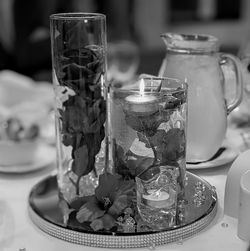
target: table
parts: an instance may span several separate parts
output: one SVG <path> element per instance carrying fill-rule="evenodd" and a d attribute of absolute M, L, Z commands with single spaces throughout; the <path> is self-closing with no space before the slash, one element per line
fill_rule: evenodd
<path fill-rule="evenodd" d="M 28 196 L 31 189 L 38 181 L 45 177 L 56 173 L 55 167 L 51 166 L 39 171 L 20 175 L 0 174 L 0 251 L 17 251 L 21 250 L 32 251 L 42 251 L 46 250 L 51 251 L 83 251 L 87 250 L 91 251 L 106 250 L 104 249 L 87 247 L 69 243 L 46 234 L 33 224 L 28 214 Z M 208 181 L 212 185 L 216 187 L 218 196 L 218 211 L 216 216 L 212 223 L 205 229 L 197 235 L 183 241 L 154 248 L 156 250 L 167 250 L 194 251 L 198 250 L 209 251 L 223 250 L 232 251 L 236 251 L 247 250 L 248 244 L 237 237 L 237 220 L 226 215 L 223 215 L 223 205 L 224 191 L 227 173 L 231 165 L 226 165 L 221 167 L 199 170 L 192 170 L 193 173 L 200 176 Z M 142 249 L 127 249 L 131 251 L 138 250 L 151 250 L 148 248 Z"/>

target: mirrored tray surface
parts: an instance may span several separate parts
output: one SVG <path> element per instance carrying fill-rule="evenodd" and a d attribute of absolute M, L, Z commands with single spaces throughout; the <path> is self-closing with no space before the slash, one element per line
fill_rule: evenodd
<path fill-rule="evenodd" d="M 29 196 L 29 213 L 32 220 L 41 230 L 55 237 L 69 242 L 88 246 L 112 248 L 128 248 L 157 246 L 179 241 L 199 233 L 203 229 L 208 226 L 215 216 L 217 208 L 217 197 L 215 189 L 209 183 L 197 176 L 187 172 L 187 181 L 185 193 L 185 202 L 183 206 L 182 218 L 178 220 L 175 226 L 164 230 L 145 229 L 142 231 L 138 230 L 134 233 L 108 232 L 97 232 L 85 230 L 76 225 L 70 224 L 65 226 L 63 222 L 63 216 L 58 205 L 59 200 L 58 195 L 57 181 L 55 176 L 50 176 L 42 180 L 36 185 L 32 189 Z"/>

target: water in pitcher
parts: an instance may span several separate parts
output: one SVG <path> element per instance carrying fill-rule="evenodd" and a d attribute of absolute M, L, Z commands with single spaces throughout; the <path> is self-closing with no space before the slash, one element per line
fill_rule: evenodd
<path fill-rule="evenodd" d="M 166 68 L 164 75 L 168 75 L 187 80 L 189 88 L 188 89 L 188 115 L 187 138 L 187 161 L 192 162 L 203 161 L 211 158 L 214 153 L 215 149 L 219 149 L 224 137 L 226 129 L 226 109 L 223 91 L 223 87 L 221 83 L 223 77 L 222 74 L 217 66 L 217 58 L 205 55 L 189 55 L 185 54 L 183 55 L 168 55 L 168 61 L 169 63 Z"/>

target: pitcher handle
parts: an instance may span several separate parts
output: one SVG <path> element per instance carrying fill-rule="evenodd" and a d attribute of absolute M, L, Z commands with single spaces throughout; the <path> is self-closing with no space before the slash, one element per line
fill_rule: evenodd
<path fill-rule="evenodd" d="M 224 53 L 223 53 L 220 55 L 221 59 L 221 64 L 222 64 L 228 61 L 228 60 L 232 62 L 234 67 L 235 76 L 236 88 L 236 95 L 234 99 L 233 99 L 231 103 L 227 104 L 227 114 L 228 114 L 234 110 L 240 103 L 242 99 L 243 91 L 243 81 L 242 72 L 242 68 L 240 60 L 236 57 L 230 54 Z M 223 73 L 224 75 L 224 72 Z"/>
<path fill-rule="evenodd" d="M 246 95 L 250 95 L 250 54 L 249 54 L 245 56 L 241 59 L 241 61 L 243 65 L 243 93 L 244 91 L 248 94 Z"/>

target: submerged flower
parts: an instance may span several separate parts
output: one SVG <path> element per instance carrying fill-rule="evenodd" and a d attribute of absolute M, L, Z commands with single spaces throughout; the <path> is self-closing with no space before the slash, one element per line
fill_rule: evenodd
<path fill-rule="evenodd" d="M 123 212 L 126 208 L 130 206 L 131 201 L 131 197 L 135 196 L 135 184 L 133 180 L 123 180 L 120 175 L 114 175 L 107 173 L 104 174 L 99 177 L 99 184 L 95 191 L 95 195 L 91 196 L 87 198 L 86 197 L 78 198 L 78 201 L 74 201 L 71 206 L 77 210 L 76 218 L 80 223 L 89 222 L 92 229 L 96 231 L 103 229 L 108 230 L 116 226 L 116 220 Z"/>

